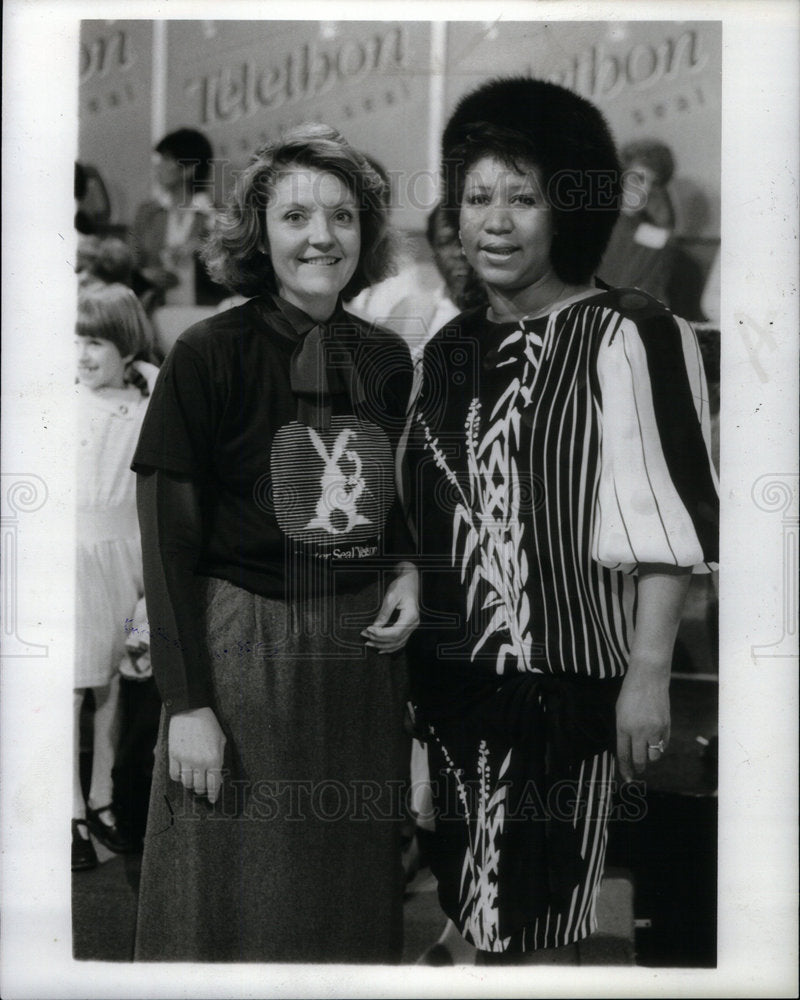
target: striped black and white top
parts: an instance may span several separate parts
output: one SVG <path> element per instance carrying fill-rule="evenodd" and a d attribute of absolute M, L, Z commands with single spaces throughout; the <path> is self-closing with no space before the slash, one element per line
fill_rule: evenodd
<path fill-rule="evenodd" d="M 452 713 L 492 678 L 518 670 L 611 679 L 626 670 L 635 617 L 637 568 L 643 564 L 669 564 L 707 573 L 717 561 L 718 508 L 716 475 L 711 458 L 709 401 L 699 348 L 692 327 L 639 290 L 610 290 L 573 302 L 542 318 L 507 324 L 489 323 L 483 309 L 461 314 L 428 344 L 423 363 L 423 385 L 409 434 L 406 501 L 418 530 L 422 593 L 422 624 L 416 638 L 416 690 L 432 715 Z"/>

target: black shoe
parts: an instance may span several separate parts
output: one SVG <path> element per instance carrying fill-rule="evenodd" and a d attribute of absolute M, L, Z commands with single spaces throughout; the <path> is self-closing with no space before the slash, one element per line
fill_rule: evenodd
<path fill-rule="evenodd" d="M 80 871 L 93 869 L 97 866 L 98 860 L 93 843 L 88 836 L 88 825 L 85 819 L 72 819 L 71 824 L 72 835 L 71 856 L 71 871 Z M 87 837 L 83 837 L 79 830 L 82 825 L 86 829 Z"/>
<path fill-rule="evenodd" d="M 87 808 L 87 826 L 96 839 L 112 852 L 120 854 L 134 853 L 139 847 L 138 842 L 119 827 L 115 817 L 113 825 L 108 825 L 99 818 L 101 814 L 107 812 L 114 817 L 111 804 L 97 809 Z"/>

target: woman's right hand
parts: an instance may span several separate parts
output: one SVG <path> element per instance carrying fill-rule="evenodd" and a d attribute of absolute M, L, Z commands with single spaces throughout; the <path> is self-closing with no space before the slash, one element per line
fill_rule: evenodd
<path fill-rule="evenodd" d="M 182 783 L 186 789 L 192 790 L 198 795 L 206 795 L 213 805 L 221 791 L 223 757 L 226 738 L 211 708 L 204 707 L 174 714 L 170 719 L 168 735 L 169 770 L 171 779 Z"/>

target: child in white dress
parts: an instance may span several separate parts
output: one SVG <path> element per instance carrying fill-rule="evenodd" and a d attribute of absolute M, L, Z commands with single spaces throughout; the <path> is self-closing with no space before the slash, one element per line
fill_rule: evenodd
<path fill-rule="evenodd" d="M 76 327 L 78 418 L 77 549 L 77 587 L 74 716 L 74 750 L 72 834 L 72 870 L 94 868 L 98 861 L 89 833 L 116 854 L 134 850 L 135 844 L 118 825 L 112 806 L 112 771 L 119 730 L 119 665 L 126 653 L 126 620 L 130 620 L 143 593 L 140 541 L 135 498 L 135 476 L 129 468 L 157 369 L 140 358 L 149 356 L 152 340 L 148 321 L 134 293 L 122 284 L 90 287 L 80 292 Z M 80 778 L 79 755 L 80 714 L 88 688 L 92 688 L 95 708 L 92 766 L 88 803 L 84 801 Z"/>

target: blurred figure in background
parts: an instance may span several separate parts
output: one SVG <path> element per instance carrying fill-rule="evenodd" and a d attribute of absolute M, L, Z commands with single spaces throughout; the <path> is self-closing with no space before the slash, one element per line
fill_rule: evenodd
<path fill-rule="evenodd" d="M 365 289 L 359 295 L 347 302 L 347 310 L 362 319 L 382 326 L 401 336 L 414 355 L 428 337 L 428 324 L 440 279 L 425 251 L 424 245 L 417 234 L 405 233 L 398 242 L 393 270 L 389 276 Z M 381 163 L 370 156 L 365 157 L 384 183 L 386 211 L 390 213 L 393 206 L 393 195 L 390 176 Z"/>
<path fill-rule="evenodd" d="M 675 159 L 669 146 L 654 139 L 643 139 L 627 143 L 619 152 L 623 170 L 623 193 L 620 216 L 598 271 L 599 278 L 613 287 L 635 287 L 647 292 L 687 320 L 703 319 L 700 303 L 703 283 L 702 269 L 697 261 L 681 247 L 676 235 L 676 213 L 669 186 L 675 172 Z"/>
<path fill-rule="evenodd" d="M 673 154 L 668 146 L 655 140 L 647 139 L 629 143 L 620 150 L 620 158 L 623 169 L 623 194 L 620 215 L 598 272 L 604 281 L 615 287 L 638 287 L 666 303 L 674 261 L 673 233 L 675 224 L 675 212 L 667 186 L 674 173 L 675 165 Z"/>
<path fill-rule="evenodd" d="M 721 266 L 719 248 L 715 254 L 710 267 L 703 290 L 701 301 L 701 307 L 706 320 L 713 324 L 718 328 L 720 323 Z"/>
<path fill-rule="evenodd" d="M 95 235 L 80 235 L 78 241 L 76 271 L 78 275 L 79 287 L 83 289 L 91 285 L 120 284 L 132 287 L 134 264 L 133 254 L 129 246 L 121 239 L 114 237 L 100 238 Z"/>
<path fill-rule="evenodd" d="M 456 234 L 446 223 L 438 205 L 427 216 L 425 236 L 436 268 L 422 255 L 417 259 L 408 253 L 398 272 L 380 283 L 367 289 L 348 305 L 349 310 L 362 318 L 375 322 L 401 335 L 407 343 L 414 359 L 420 357 L 425 344 L 432 335 L 465 307 L 462 300 L 468 269 L 461 253 Z"/>
<path fill-rule="evenodd" d="M 109 195 L 102 177 L 96 167 L 76 161 L 74 168 L 74 187 L 75 209 L 74 226 L 78 233 L 91 234 L 103 231 L 108 224 L 111 217 L 111 208 Z"/>
<path fill-rule="evenodd" d="M 469 274 L 469 268 L 463 255 L 457 234 L 448 223 L 440 205 L 436 205 L 428 216 L 426 228 L 426 237 L 432 253 L 435 264 L 442 280 L 432 299 L 434 310 L 428 321 L 428 336 L 432 336 L 466 307 L 464 300 L 467 279 Z M 420 356 L 424 344 L 420 344 L 418 349 Z"/>
<path fill-rule="evenodd" d="M 132 237 L 139 273 L 145 284 L 142 297 L 149 309 L 164 305 L 210 305 L 219 301 L 228 293 L 210 280 L 197 252 L 213 225 L 214 205 L 210 187 L 213 152 L 210 142 L 201 132 L 187 128 L 181 128 L 165 136 L 155 147 L 154 166 L 158 195 L 138 208 L 133 226 Z"/>

